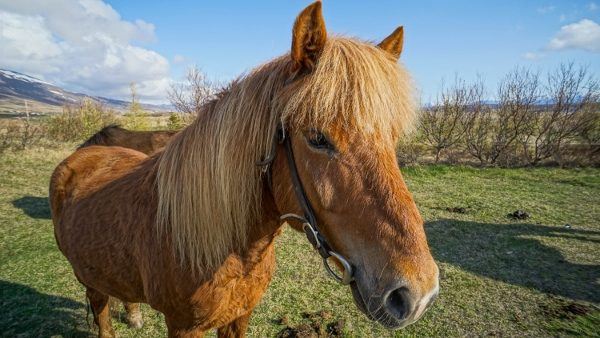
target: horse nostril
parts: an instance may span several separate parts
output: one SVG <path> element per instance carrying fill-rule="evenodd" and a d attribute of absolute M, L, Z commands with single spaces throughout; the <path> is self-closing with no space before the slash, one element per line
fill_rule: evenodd
<path fill-rule="evenodd" d="M 389 293 L 385 300 L 385 305 L 387 312 L 399 320 L 405 319 L 409 314 L 411 306 L 410 301 L 410 295 L 409 290 L 405 287 L 401 287 L 394 290 Z"/>

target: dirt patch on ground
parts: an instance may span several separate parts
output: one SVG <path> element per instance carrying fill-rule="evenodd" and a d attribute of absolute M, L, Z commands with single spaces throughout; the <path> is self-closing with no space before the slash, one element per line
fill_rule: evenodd
<path fill-rule="evenodd" d="M 573 319 L 578 316 L 582 316 L 587 314 L 594 310 L 593 307 L 585 304 L 567 301 L 559 298 L 555 298 L 553 303 L 549 305 L 544 304 L 540 306 L 543 314 L 547 317 L 554 319 Z"/>
<path fill-rule="evenodd" d="M 333 313 L 326 311 L 320 311 L 318 312 L 302 314 L 305 321 L 295 326 L 290 324 L 289 318 L 287 316 L 283 316 L 276 321 L 282 325 L 287 325 L 277 335 L 278 338 L 311 338 L 334 337 L 341 337 L 344 331 L 345 323 L 343 319 L 334 319 Z"/>
<path fill-rule="evenodd" d="M 513 212 L 508 214 L 507 217 L 517 220 L 524 220 L 529 218 L 531 216 L 525 211 L 521 210 L 517 210 Z"/>
<path fill-rule="evenodd" d="M 467 213 L 467 208 L 463 207 L 447 207 L 446 210 L 447 211 L 454 213 L 465 214 Z"/>

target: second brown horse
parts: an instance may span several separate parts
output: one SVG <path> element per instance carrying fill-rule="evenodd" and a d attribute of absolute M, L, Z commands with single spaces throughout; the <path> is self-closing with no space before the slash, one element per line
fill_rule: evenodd
<path fill-rule="evenodd" d="M 168 130 L 148 131 L 134 131 L 123 128 L 116 124 L 112 124 L 105 127 L 93 135 L 78 147 L 83 148 L 93 145 L 114 146 L 118 146 L 136 150 L 149 155 L 164 147 L 177 132 Z"/>

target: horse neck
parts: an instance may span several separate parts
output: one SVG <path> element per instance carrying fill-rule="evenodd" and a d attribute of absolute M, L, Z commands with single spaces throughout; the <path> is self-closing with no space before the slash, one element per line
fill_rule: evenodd
<path fill-rule="evenodd" d="M 265 183 L 263 190 L 263 201 L 262 203 L 264 210 L 261 221 L 251 226 L 249 230 L 248 243 L 248 247 L 251 247 L 254 242 L 260 241 L 264 238 L 274 237 L 279 234 L 281 226 L 281 222 L 279 219 L 280 214 L 277 209 L 275 201 L 270 189 Z"/>

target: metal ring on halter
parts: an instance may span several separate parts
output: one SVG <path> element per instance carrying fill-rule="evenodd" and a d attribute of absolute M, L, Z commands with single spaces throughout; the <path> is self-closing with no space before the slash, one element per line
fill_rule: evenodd
<path fill-rule="evenodd" d="M 309 241 L 313 246 L 317 250 L 321 249 L 322 246 L 318 234 L 314 228 L 310 223 L 306 222 L 302 224 L 303 231 L 304 231 Z"/>
<path fill-rule="evenodd" d="M 343 267 L 343 273 L 342 277 L 338 276 L 330 266 L 327 260 L 327 258 L 323 258 L 323 262 L 325 267 L 328 272 L 334 279 L 343 284 L 346 285 L 350 284 L 353 280 L 353 270 L 352 266 L 345 258 L 334 251 L 329 251 L 330 255 L 338 260 Z"/>
<path fill-rule="evenodd" d="M 281 221 L 285 221 L 288 219 L 293 219 L 301 223 L 308 223 L 308 221 L 303 217 L 296 214 L 290 213 L 286 213 L 288 214 L 281 215 L 280 218 Z"/>
<path fill-rule="evenodd" d="M 302 228 L 307 237 L 307 238 L 314 248 L 318 250 L 322 248 L 321 242 L 319 239 L 319 235 L 312 225 L 304 217 L 291 213 L 280 216 L 280 220 L 284 221 L 288 219 L 292 219 L 297 221 L 302 224 Z"/>

